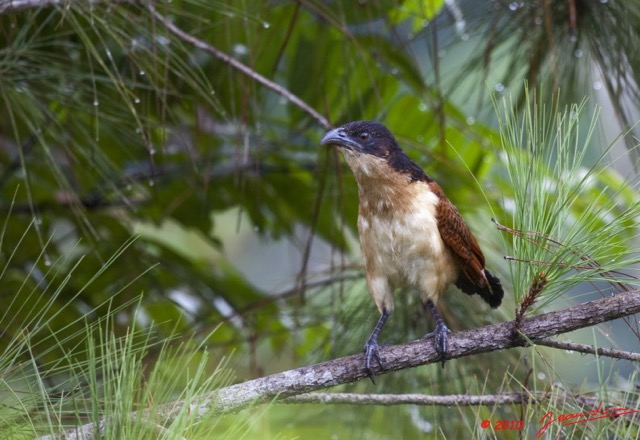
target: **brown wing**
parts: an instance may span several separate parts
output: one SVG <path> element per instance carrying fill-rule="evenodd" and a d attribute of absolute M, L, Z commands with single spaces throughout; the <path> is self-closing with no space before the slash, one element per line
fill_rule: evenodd
<path fill-rule="evenodd" d="M 464 292 L 468 294 L 478 293 L 491 307 L 496 307 L 501 303 L 503 292 L 499 279 L 484 269 L 485 262 L 484 256 L 475 238 L 456 208 L 448 199 L 440 187 L 434 182 L 429 183 L 433 192 L 439 196 L 439 203 L 437 209 L 436 217 L 440 234 L 444 242 L 452 251 L 459 261 L 460 267 L 460 273 L 456 285 Z"/>

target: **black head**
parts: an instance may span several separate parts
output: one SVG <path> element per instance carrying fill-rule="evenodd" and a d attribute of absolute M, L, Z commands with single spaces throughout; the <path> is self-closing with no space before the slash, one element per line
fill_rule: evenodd
<path fill-rule="evenodd" d="M 354 121 L 327 132 L 321 140 L 321 145 L 334 145 L 350 151 L 357 156 L 362 154 L 371 155 L 383 159 L 396 171 L 407 175 L 411 181 L 432 181 L 421 168 L 411 161 L 400 148 L 394 136 L 383 124 L 373 121 Z"/>
<path fill-rule="evenodd" d="M 360 153 L 369 154 L 386 159 L 396 151 L 400 149 L 392 133 L 382 124 L 374 121 L 354 121 L 327 132 L 321 141 L 321 145 L 334 145 L 351 150 L 355 153 Z"/>

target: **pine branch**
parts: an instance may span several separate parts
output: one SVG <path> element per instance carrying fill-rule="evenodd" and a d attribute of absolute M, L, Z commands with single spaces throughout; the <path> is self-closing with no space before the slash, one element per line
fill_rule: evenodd
<path fill-rule="evenodd" d="M 156 420 L 172 421 L 185 405 L 201 414 L 220 414 L 239 410 L 250 405 L 269 402 L 277 398 L 281 399 L 356 381 L 367 377 L 362 355 L 357 354 L 267 376 L 226 387 L 188 402 L 181 400 L 132 414 L 132 417 L 152 417 Z M 522 337 L 513 338 L 514 321 L 459 332 L 450 335 L 448 359 L 459 358 L 481 353 L 525 346 L 531 341 L 544 340 L 552 336 L 591 326 L 640 312 L 640 290 L 634 290 L 530 318 L 522 319 L 519 329 Z M 390 372 L 440 361 L 430 338 L 403 345 L 382 347 L 380 351 L 386 369 L 375 374 L 386 374 Z M 68 439 L 82 438 L 89 440 L 102 430 L 105 420 L 100 420 L 97 425 L 92 423 L 64 432 L 57 437 L 45 436 L 40 440 L 59 438 Z"/>
<path fill-rule="evenodd" d="M 328 129 L 332 127 L 328 120 L 303 100 L 285 87 L 265 77 L 241 62 L 206 42 L 192 36 L 177 26 L 164 16 L 158 12 L 153 1 L 149 1 L 146 5 L 151 15 L 171 33 L 183 41 L 212 55 L 262 85 L 283 97 L 289 102 L 297 107 L 314 119 L 324 128 Z M 50 6 L 63 6 L 73 4 L 68 0 L 0 0 L 0 15 L 18 12 L 22 10 Z M 119 0 L 107 2 L 103 0 L 85 0 L 91 3 L 134 3 L 134 0 Z"/>

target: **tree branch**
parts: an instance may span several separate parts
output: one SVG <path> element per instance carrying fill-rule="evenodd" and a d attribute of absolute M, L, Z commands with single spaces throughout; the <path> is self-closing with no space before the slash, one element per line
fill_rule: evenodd
<path fill-rule="evenodd" d="M 537 344 L 555 348 L 590 354 L 610 357 L 620 359 L 640 362 L 640 353 L 604 348 L 597 348 L 590 345 L 546 339 L 539 339 L 534 342 Z"/>
<path fill-rule="evenodd" d="M 347 393 L 310 393 L 287 397 L 278 401 L 278 403 L 289 404 L 340 404 L 389 406 L 406 404 L 428 406 L 432 405 L 441 406 L 494 406 L 508 404 L 520 404 L 532 401 L 537 402 L 550 399 L 559 395 L 548 392 L 538 392 L 534 393 L 506 393 L 494 395 L 467 395 L 463 394 L 445 395 L 405 394 L 369 394 Z"/>
<path fill-rule="evenodd" d="M 523 392 L 505 393 L 493 395 L 468 395 L 464 394 L 450 395 L 398 394 L 368 394 L 346 393 L 312 393 L 297 395 L 281 399 L 276 403 L 289 404 L 333 404 L 386 406 L 407 405 L 461 407 L 478 406 L 492 406 L 550 402 L 559 402 L 572 404 L 577 407 L 588 407 L 595 408 L 602 405 L 602 396 L 591 396 L 571 393 L 563 391 L 555 392 L 549 391 L 547 392 Z M 637 417 L 637 409 L 620 415 L 633 422 Z M 608 398 L 605 408 L 615 406 Z"/>
<path fill-rule="evenodd" d="M 145 417 L 153 415 L 155 419 L 173 420 L 186 405 L 201 414 L 224 413 L 239 410 L 249 405 L 269 402 L 276 398 L 285 398 L 355 381 L 367 377 L 362 355 L 358 354 L 282 372 L 233 385 L 202 396 L 195 401 L 186 402 L 181 400 L 132 414 L 132 417 Z M 640 312 L 640 290 L 634 290 L 522 320 L 519 330 L 520 338 L 515 331 L 514 321 L 457 332 L 449 336 L 448 359 L 465 357 L 471 355 L 527 345 L 529 340 L 536 341 Z M 385 374 L 399 370 L 437 362 L 438 357 L 431 339 L 423 339 L 403 345 L 381 347 L 380 353 L 386 367 L 384 371 L 377 370 L 376 374 Z M 62 433 L 60 438 L 69 439 L 82 438 L 86 440 L 94 439 L 95 425 L 89 424 Z M 55 438 L 46 435 L 42 440 Z M 101 420 L 96 431 L 105 422 Z"/>

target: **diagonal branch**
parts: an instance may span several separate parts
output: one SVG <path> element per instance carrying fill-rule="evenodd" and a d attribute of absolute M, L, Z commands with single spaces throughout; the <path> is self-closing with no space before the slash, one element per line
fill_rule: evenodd
<path fill-rule="evenodd" d="M 303 100 L 285 87 L 265 77 L 236 59 L 204 41 L 192 36 L 174 24 L 166 17 L 158 12 L 153 1 L 148 1 L 147 7 L 152 16 L 157 20 L 170 32 L 183 41 L 212 55 L 230 66 L 283 97 L 288 101 L 316 120 L 323 128 L 328 129 L 332 127 L 328 120 Z M 70 4 L 69 0 L 0 0 L 0 15 L 17 12 L 28 9 L 50 6 L 62 6 Z M 133 0 L 86 0 L 91 4 L 106 3 L 133 3 Z"/>
<path fill-rule="evenodd" d="M 259 83 L 277 93 L 312 117 L 326 129 L 332 128 L 328 120 L 295 94 L 279 84 L 270 80 L 234 58 L 203 41 L 190 35 L 177 26 L 164 16 L 158 12 L 153 3 L 151 1 L 147 6 L 152 16 L 156 18 L 167 30 L 182 40 L 196 47 L 209 53 Z"/>
<path fill-rule="evenodd" d="M 202 414 L 221 413 L 236 411 L 253 404 L 265 403 L 277 398 L 285 398 L 352 382 L 367 377 L 362 355 L 358 354 L 278 373 L 237 384 L 203 395 L 196 401 L 187 402 L 180 400 L 159 407 L 132 414 L 132 417 L 145 417 L 153 415 L 154 420 L 172 421 L 186 405 Z M 449 335 L 449 358 L 459 358 L 481 353 L 525 346 L 531 341 L 536 341 L 640 312 L 640 290 L 632 290 L 620 294 L 522 320 L 519 329 L 521 336 L 514 336 L 514 321 L 459 332 Z M 439 357 L 430 338 L 403 345 L 382 347 L 380 352 L 387 370 L 375 372 L 380 374 L 437 362 Z M 99 432 L 104 424 L 102 419 L 97 426 L 92 423 L 63 433 L 60 438 L 68 439 L 83 438 L 87 440 L 95 438 L 93 433 Z M 54 438 L 47 436 L 40 440 Z"/>
<path fill-rule="evenodd" d="M 524 336 L 520 338 L 513 338 L 513 321 L 464 331 L 449 335 L 449 358 L 458 358 L 476 354 L 527 345 L 526 339 L 534 341 L 586 327 L 640 312 L 640 289 L 625 293 L 589 302 L 558 311 L 548 313 L 523 320 L 519 329 Z M 207 398 L 212 410 L 219 412 L 235 411 L 249 404 L 266 402 L 274 398 L 300 394 L 351 382 L 367 377 L 362 356 L 359 354 L 283 372 L 224 388 Z M 386 369 L 375 373 L 380 374 L 437 362 L 438 357 L 431 339 L 425 339 L 402 345 L 384 347 L 380 350 Z"/>

